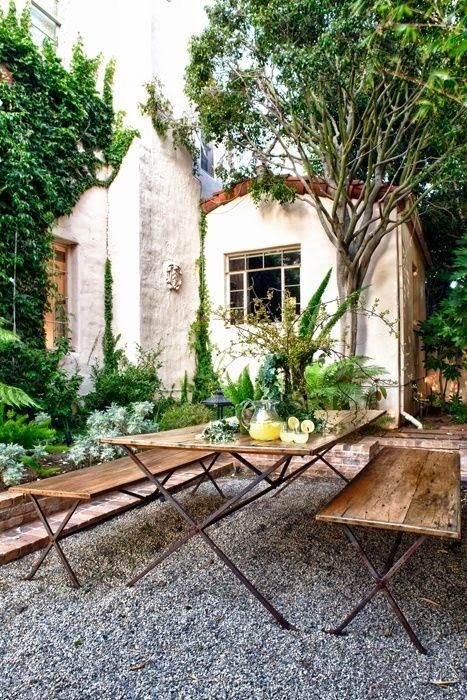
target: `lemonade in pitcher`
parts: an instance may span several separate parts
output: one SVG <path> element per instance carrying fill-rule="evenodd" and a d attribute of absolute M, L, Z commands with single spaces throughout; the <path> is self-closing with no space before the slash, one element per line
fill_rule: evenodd
<path fill-rule="evenodd" d="M 276 411 L 277 402 L 269 400 L 262 400 L 260 401 L 252 401 L 245 405 L 242 411 L 242 424 L 248 431 L 252 439 L 260 441 L 267 441 L 278 440 L 281 432 L 281 420 Z"/>

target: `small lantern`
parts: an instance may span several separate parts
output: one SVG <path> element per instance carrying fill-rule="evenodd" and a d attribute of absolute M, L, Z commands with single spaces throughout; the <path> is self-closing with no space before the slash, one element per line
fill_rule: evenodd
<path fill-rule="evenodd" d="M 201 401 L 201 403 L 211 408 L 215 407 L 216 411 L 217 419 L 222 419 L 224 407 L 229 406 L 235 405 L 225 397 L 220 389 L 216 389 L 211 397 L 205 400 Z"/>

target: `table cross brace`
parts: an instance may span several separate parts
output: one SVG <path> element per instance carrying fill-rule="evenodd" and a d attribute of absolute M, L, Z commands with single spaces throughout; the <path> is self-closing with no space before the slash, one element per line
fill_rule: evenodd
<path fill-rule="evenodd" d="M 383 569 L 383 575 L 379 574 L 352 529 L 345 524 L 343 528 L 351 544 L 368 569 L 375 583 L 374 587 L 370 590 L 337 627 L 324 631 L 337 635 L 343 634 L 346 627 L 373 598 L 377 593 L 382 592 L 416 648 L 423 654 L 427 653 L 392 594 L 387 585 L 388 581 L 398 572 L 425 541 L 426 536 L 419 536 L 394 564 L 394 559 L 403 534 L 399 532 Z"/>
<path fill-rule="evenodd" d="M 146 467 L 137 456 L 128 446 L 124 448 L 132 459 L 157 486 L 168 502 L 170 502 L 186 522 L 191 526 L 191 530 L 171 545 L 158 557 L 147 565 L 144 570 L 131 579 L 127 585 L 131 587 L 165 559 L 198 534 L 212 550 L 259 601 L 278 622 L 281 626 L 287 629 L 294 629 L 293 625 L 287 621 L 279 611 L 275 608 L 240 570 L 226 554 L 212 539 L 205 531 L 206 528 L 230 514 L 230 507 L 236 503 L 257 485 L 266 479 L 282 464 L 291 460 L 287 457 L 282 457 L 256 476 L 247 486 L 221 506 L 201 522 L 197 522 L 188 511 L 159 481 Z"/>

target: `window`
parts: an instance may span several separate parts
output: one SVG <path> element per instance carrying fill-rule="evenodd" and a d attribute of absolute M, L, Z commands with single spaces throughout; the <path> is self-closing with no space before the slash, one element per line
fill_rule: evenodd
<path fill-rule="evenodd" d="M 256 298 L 263 300 L 267 306 L 272 319 L 279 319 L 281 315 L 281 309 L 286 295 L 295 300 L 296 312 L 300 314 L 300 247 L 288 248 L 231 255 L 227 256 L 227 282 L 228 304 L 230 309 L 232 322 L 244 321 L 246 314 L 254 312 Z"/>
<path fill-rule="evenodd" d="M 58 0 L 31 0 L 30 10 L 31 22 L 31 31 L 33 38 L 37 44 L 41 45 L 46 37 L 56 44 L 57 42 L 58 29 L 60 24 L 57 18 L 58 10 Z"/>
<path fill-rule="evenodd" d="M 211 177 L 214 177 L 214 152 L 213 145 L 206 143 L 201 139 L 200 152 L 200 168 Z"/>
<path fill-rule="evenodd" d="M 50 349 L 55 347 L 58 339 L 69 337 L 67 305 L 68 305 L 68 268 L 69 246 L 62 244 L 54 243 L 53 257 L 49 262 L 48 270 L 49 272 L 49 277 L 52 287 L 49 294 L 48 303 L 49 309 L 46 313 L 44 322 L 46 339 L 46 347 Z"/>

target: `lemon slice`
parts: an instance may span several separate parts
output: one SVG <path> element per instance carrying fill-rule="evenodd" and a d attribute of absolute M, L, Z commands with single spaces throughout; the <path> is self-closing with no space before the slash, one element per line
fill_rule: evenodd
<path fill-rule="evenodd" d="M 308 419 L 301 421 L 301 423 L 300 428 L 302 433 L 306 433 L 308 434 L 312 433 L 315 429 L 315 425 L 313 421 Z"/>
<path fill-rule="evenodd" d="M 295 443 L 300 444 L 305 444 L 308 440 L 308 433 L 294 433 L 293 440 Z"/>
<path fill-rule="evenodd" d="M 287 421 L 287 424 L 290 430 L 297 430 L 299 427 L 300 423 L 298 418 L 294 416 L 290 416 Z"/>

